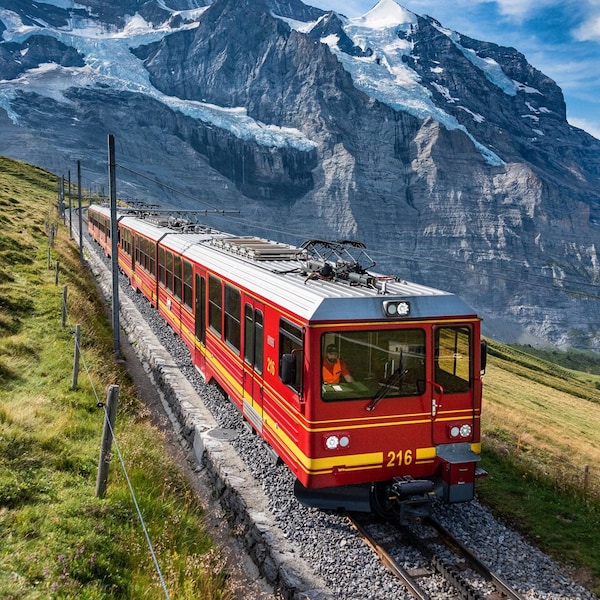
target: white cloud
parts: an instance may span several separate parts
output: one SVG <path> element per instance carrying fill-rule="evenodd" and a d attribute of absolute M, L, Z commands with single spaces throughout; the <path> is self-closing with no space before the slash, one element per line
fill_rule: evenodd
<path fill-rule="evenodd" d="M 497 0 L 497 4 L 499 8 L 500 13 L 511 18 L 519 20 L 536 12 L 537 12 L 544 7 L 560 3 L 555 0 Z"/>
<path fill-rule="evenodd" d="M 578 28 L 573 31 L 574 38 L 578 41 L 587 41 L 600 42 L 600 10 L 599 8 L 595 14 L 591 14 Z"/>

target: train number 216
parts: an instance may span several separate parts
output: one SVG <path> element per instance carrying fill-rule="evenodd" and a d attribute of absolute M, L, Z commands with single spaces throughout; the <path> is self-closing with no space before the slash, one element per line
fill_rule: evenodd
<path fill-rule="evenodd" d="M 391 451 L 387 453 L 388 462 L 387 463 L 387 467 L 392 467 L 406 465 L 410 465 L 413 461 L 413 450 L 407 450 L 403 451 L 401 450 L 397 452 Z"/>

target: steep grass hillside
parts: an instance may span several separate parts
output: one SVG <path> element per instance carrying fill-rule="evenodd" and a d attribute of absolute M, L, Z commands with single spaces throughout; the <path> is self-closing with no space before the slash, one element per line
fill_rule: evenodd
<path fill-rule="evenodd" d="M 90 275 L 80 264 L 78 250 L 68 239 L 68 230 L 56 218 L 57 181 L 49 173 L 0 157 L 0 541 L 0 595 L 4 600 L 62 598 L 94 599 L 165 598 L 161 578 L 174 599 L 230 599 L 226 573 L 205 528 L 202 506 L 166 451 L 162 434 L 150 424 L 147 410 L 138 402 L 126 370 L 113 360 L 110 326 Z M 96 406 L 110 384 L 120 385 L 119 407 L 115 433 L 160 569 L 156 568 L 114 447 L 106 496 L 102 501 L 94 496 L 104 412 Z M 81 369 L 77 389 L 71 390 L 74 347 L 72 329 L 77 322 L 82 327 L 81 347 L 86 369 Z M 68 327 L 61 328 L 62 286 L 68 286 Z M 52 247 L 47 233 L 58 227 Z M 59 285 L 55 284 L 55 262 L 59 262 Z"/>
<path fill-rule="evenodd" d="M 513 524 L 517 525 L 528 537 L 558 560 L 573 567 L 575 578 L 600 595 L 600 452 L 600 391 L 597 387 L 598 376 L 590 373 L 570 370 L 533 353 L 490 342 L 488 368 L 484 381 L 484 399 L 483 430 L 484 466 L 491 475 L 477 486 L 480 497 Z"/>

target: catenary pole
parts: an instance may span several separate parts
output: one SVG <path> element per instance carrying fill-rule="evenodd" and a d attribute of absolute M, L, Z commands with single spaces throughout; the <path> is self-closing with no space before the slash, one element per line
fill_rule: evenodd
<path fill-rule="evenodd" d="M 68 174 L 68 195 L 69 217 L 69 239 L 73 239 L 72 232 L 72 212 L 71 189 L 71 174 L 69 169 Z"/>
<path fill-rule="evenodd" d="M 112 275 L 112 314 L 113 336 L 114 354 L 116 359 L 120 360 L 120 335 L 119 312 L 118 262 L 118 242 L 116 197 L 116 172 L 115 149 L 115 142 L 114 135 L 108 134 L 108 141 L 109 165 L 109 188 L 110 202 L 111 224 L 111 253 Z"/>
<path fill-rule="evenodd" d="M 78 194 L 78 210 L 79 240 L 79 244 L 80 260 L 83 261 L 83 241 L 82 218 L 82 193 L 81 170 L 81 163 L 79 159 L 77 162 Z"/>

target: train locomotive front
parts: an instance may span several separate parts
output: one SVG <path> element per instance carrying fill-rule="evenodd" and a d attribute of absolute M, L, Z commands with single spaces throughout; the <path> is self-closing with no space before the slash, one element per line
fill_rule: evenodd
<path fill-rule="evenodd" d="M 294 491 L 303 503 L 322 508 L 342 508 L 399 514 L 402 520 L 428 513 L 430 497 L 438 496 L 448 503 L 469 501 L 473 498 L 475 477 L 486 473 L 479 468 L 482 373 L 485 367 L 485 346 L 480 341 L 480 320 L 466 304 L 455 295 L 393 278 L 368 274 L 361 269 L 354 277 L 324 278 L 320 274 L 308 284 L 322 288 L 323 298 L 303 332 L 303 345 L 282 359 L 303 370 L 306 383 L 295 381 L 297 392 L 304 398 L 305 436 L 298 444 L 307 454 Z M 332 376 L 331 365 L 335 361 L 338 371 Z M 334 271 L 343 261 L 332 261 Z"/>
<path fill-rule="evenodd" d="M 135 288 L 143 292 L 188 346 L 192 360 L 207 381 L 216 380 L 247 421 L 296 476 L 295 494 L 302 503 L 313 507 L 394 513 L 402 519 L 425 514 L 434 495 L 449 503 L 472 500 L 475 479 L 479 472 L 481 398 L 485 355 L 480 339 L 480 318 L 456 295 L 369 271 L 374 265 L 361 243 L 312 241 L 299 248 L 250 237 L 242 238 L 208 230 L 191 235 L 132 216 L 122 217 L 119 221 L 119 263 Z M 106 208 L 91 207 L 90 234 L 102 243 L 102 229 L 94 225 L 107 218 Z"/>

